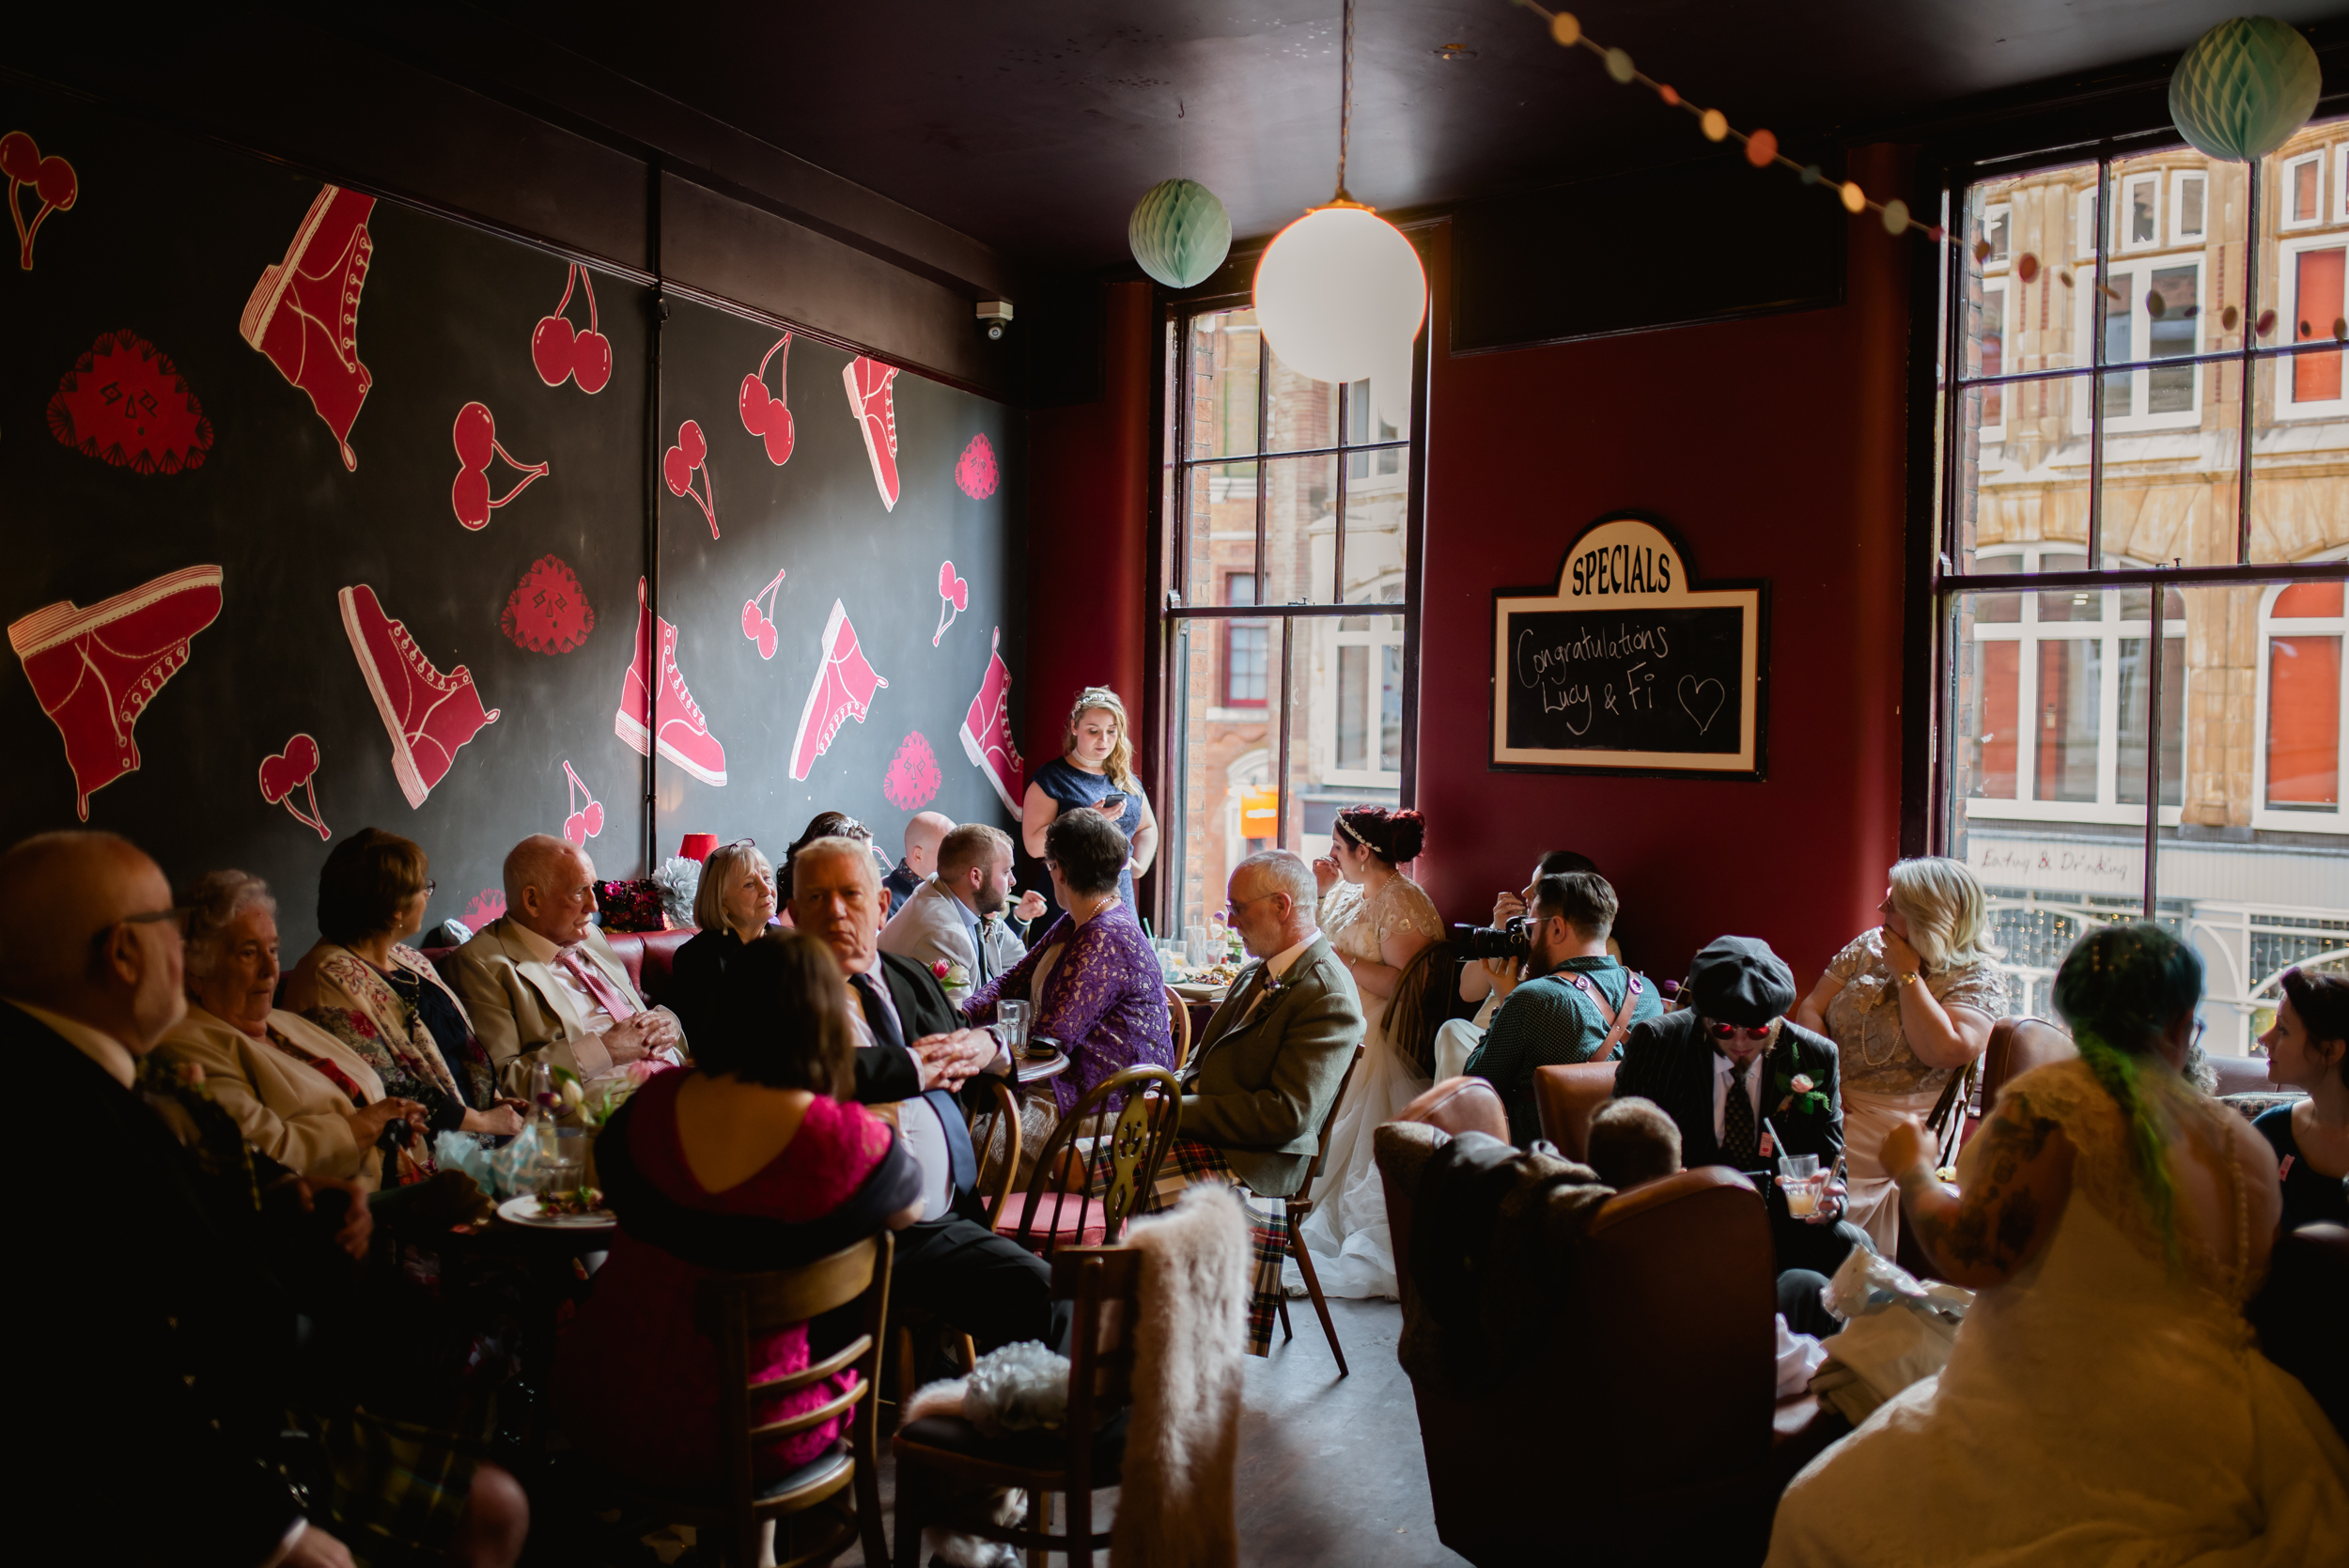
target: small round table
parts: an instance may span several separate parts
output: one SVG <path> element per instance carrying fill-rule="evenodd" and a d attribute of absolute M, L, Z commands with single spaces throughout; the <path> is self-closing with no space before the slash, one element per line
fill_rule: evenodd
<path fill-rule="evenodd" d="M 1070 1066 L 1070 1060 L 1065 1052 L 1055 1050 L 1046 1056 L 1032 1058 L 1021 1052 L 1015 1061 L 1015 1076 L 1022 1085 L 1045 1081 L 1064 1074 Z"/>

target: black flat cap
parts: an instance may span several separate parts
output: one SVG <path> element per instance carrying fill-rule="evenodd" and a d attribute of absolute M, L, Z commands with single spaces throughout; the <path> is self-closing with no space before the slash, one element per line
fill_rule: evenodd
<path fill-rule="evenodd" d="M 1791 970 L 1759 939 L 1730 936 L 1719 938 L 1700 951 L 1692 962 L 1687 983 L 1697 1011 L 1706 1018 L 1750 1028 L 1758 1027 L 1785 1014 L 1797 998 Z"/>

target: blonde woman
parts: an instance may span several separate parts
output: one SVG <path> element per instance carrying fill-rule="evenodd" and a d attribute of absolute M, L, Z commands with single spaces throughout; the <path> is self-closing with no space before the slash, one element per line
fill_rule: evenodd
<path fill-rule="evenodd" d="M 765 934 L 777 908 L 773 867 L 753 840 L 745 839 L 713 848 L 704 862 L 693 904 L 694 923 L 700 932 L 678 950 L 672 964 L 670 986 L 663 1000 L 678 1017 L 691 1040 L 697 1017 L 711 1020 L 710 1012 L 731 960 Z"/>
<path fill-rule="evenodd" d="M 1930 1112 L 1950 1080 L 1982 1057 L 1994 1022 L 2008 1012 L 2008 986 L 1984 942 L 1988 914 L 1983 888 L 1965 863 L 1938 856 L 1897 862 L 1878 911 L 1885 923 L 1857 938 L 1836 956 L 1794 1016 L 1797 1024 L 1831 1037 L 1838 1048 L 1849 1181 L 1848 1219 L 1864 1229 L 1886 1257 L 1894 1253 L 1901 1225 L 1898 1191 L 1879 1157 L 1885 1138 L 1897 1125 Z M 1937 1164 L 1948 1164 L 1963 1122 L 1962 1112 L 1949 1121 Z"/>
<path fill-rule="evenodd" d="M 1128 714 L 1114 691 L 1096 686 L 1080 693 L 1067 720 L 1062 756 L 1039 767 L 1026 787 L 1021 815 L 1021 840 L 1030 858 L 1043 859 L 1048 828 L 1064 813 L 1082 809 L 1096 810 L 1127 835 L 1131 855 L 1119 879 L 1118 893 L 1128 909 L 1138 914 L 1134 881 L 1152 863 L 1159 840 L 1158 826 L 1134 768 Z"/>

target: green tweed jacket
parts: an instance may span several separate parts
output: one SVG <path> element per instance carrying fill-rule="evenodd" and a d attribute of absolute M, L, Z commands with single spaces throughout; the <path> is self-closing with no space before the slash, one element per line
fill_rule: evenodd
<path fill-rule="evenodd" d="M 1178 1135 L 1218 1147 L 1248 1188 L 1263 1196 L 1293 1196 L 1303 1188 L 1324 1120 L 1330 1114 L 1356 1047 L 1364 1037 L 1365 1021 L 1353 982 L 1323 936 L 1317 936 L 1251 1015 L 1250 1006 L 1268 986 L 1262 961 L 1244 971 L 1209 1021 L 1187 1070 Z"/>

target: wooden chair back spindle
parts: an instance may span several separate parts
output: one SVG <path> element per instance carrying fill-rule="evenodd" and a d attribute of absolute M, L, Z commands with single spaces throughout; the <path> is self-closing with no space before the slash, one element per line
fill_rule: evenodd
<path fill-rule="evenodd" d="M 1049 1257 L 1058 1249 L 1084 1241 L 1097 1209 L 1099 1240 L 1111 1244 L 1122 1238 L 1127 1223 L 1145 1201 L 1176 1131 L 1180 1107 L 1180 1084 L 1172 1072 L 1154 1063 L 1131 1066 L 1100 1081 L 1063 1116 L 1039 1153 L 1012 1234 L 1019 1246 Z M 1082 1130 L 1115 1108 L 1109 1130 L 1093 1138 L 1089 1149 L 1077 1149 Z"/>

